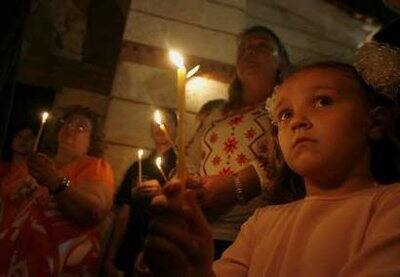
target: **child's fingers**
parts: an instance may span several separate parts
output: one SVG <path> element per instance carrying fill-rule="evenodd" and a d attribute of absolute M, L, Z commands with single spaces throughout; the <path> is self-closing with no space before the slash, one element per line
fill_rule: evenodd
<path fill-rule="evenodd" d="M 209 235 L 211 238 L 211 232 L 207 221 L 203 213 L 203 212 L 197 202 L 196 195 L 197 194 L 193 191 L 187 191 L 185 194 L 185 200 L 186 206 L 185 204 L 184 211 L 185 217 L 189 222 L 190 220 L 189 224 L 190 228 L 198 234 L 203 235 Z"/>
<path fill-rule="evenodd" d="M 154 197 L 152 200 L 150 208 L 151 213 L 154 218 L 160 218 L 164 217 L 169 218 L 173 217 L 182 218 L 184 217 L 182 206 L 182 203 L 177 199 L 170 199 L 168 198 L 163 194 Z"/>
<path fill-rule="evenodd" d="M 159 237 L 163 238 L 171 243 L 179 249 L 184 255 L 186 258 L 191 260 L 196 259 L 201 256 L 201 252 L 200 247 L 201 242 L 196 239 L 198 238 L 187 232 L 186 228 L 179 227 L 179 224 L 171 224 L 171 222 L 167 222 L 153 221 L 149 227 L 149 232 L 152 237 Z"/>
<path fill-rule="evenodd" d="M 180 194 L 183 189 L 183 186 L 181 181 L 177 180 L 173 180 L 169 182 L 163 187 L 163 192 L 167 197 L 172 198 L 176 197 Z"/>
<path fill-rule="evenodd" d="M 186 188 L 193 188 L 191 189 L 201 187 L 201 180 L 199 175 L 191 175 L 191 177 L 190 175 L 186 181 Z"/>
<path fill-rule="evenodd" d="M 168 268 L 168 269 L 181 267 L 188 264 L 187 258 L 183 252 L 172 242 L 168 239 L 164 237 L 151 234 L 148 234 L 147 238 L 144 245 L 144 259 L 147 264 L 154 270 L 154 268 Z"/>

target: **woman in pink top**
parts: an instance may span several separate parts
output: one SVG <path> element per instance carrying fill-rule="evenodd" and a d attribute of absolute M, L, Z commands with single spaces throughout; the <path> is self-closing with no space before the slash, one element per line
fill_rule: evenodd
<path fill-rule="evenodd" d="M 212 264 L 212 243 L 209 228 L 191 192 L 185 194 L 185 201 L 179 200 L 180 183 L 173 183 L 164 189 L 164 194 L 153 200 L 154 216 L 141 265 L 157 277 L 172 274 L 176 276 L 400 276 L 400 184 L 385 185 L 400 180 L 398 139 L 393 118 L 398 115 L 397 104 L 388 96 L 371 90 L 364 82 L 353 67 L 345 64 L 327 62 L 307 66 L 289 75 L 268 102 L 268 111 L 274 126 L 271 133 L 274 138 L 271 165 L 275 167 L 273 178 L 277 186 L 306 186 L 306 198 L 288 204 L 272 206 L 260 209 L 243 225 L 239 234 L 232 246 L 224 253 L 221 259 Z"/>

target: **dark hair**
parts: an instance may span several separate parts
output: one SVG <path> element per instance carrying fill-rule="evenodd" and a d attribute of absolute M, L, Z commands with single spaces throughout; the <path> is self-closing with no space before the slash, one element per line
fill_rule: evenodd
<path fill-rule="evenodd" d="M 381 28 L 378 32 L 374 34 L 373 39 L 378 42 L 383 43 L 389 44 L 396 47 L 400 48 L 400 38 L 398 30 L 399 30 L 400 26 L 400 17 L 396 17 L 396 18 Z"/>
<path fill-rule="evenodd" d="M 290 60 L 286 49 L 281 41 L 278 37 L 273 31 L 266 27 L 257 25 L 244 30 L 238 37 L 239 45 L 243 40 L 243 39 L 250 35 L 254 34 L 258 34 L 269 38 L 277 45 L 279 55 L 283 61 L 286 66 L 290 65 Z M 238 106 L 242 99 L 242 84 L 237 75 L 231 83 L 228 90 L 229 96 L 227 107 L 229 109 Z M 276 82 L 280 82 L 280 76 L 282 72 L 278 71 L 277 78 Z"/>
<path fill-rule="evenodd" d="M 60 119 L 56 121 L 55 125 L 49 135 L 47 139 L 46 147 L 45 152 L 48 152 L 50 154 L 55 154 L 57 150 L 58 145 L 57 140 L 59 131 L 66 121 L 71 117 L 75 115 L 79 115 L 89 119 L 92 128 L 90 135 L 90 142 L 88 151 L 88 155 L 96 157 L 102 157 L 105 149 L 104 136 L 100 122 L 100 117 L 89 108 L 78 105 L 73 105 L 75 106 L 70 106 L 64 109 L 63 114 Z"/>
<path fill-rule="evenodd" d="M 215 109 L 221 106 L 226 103 L 226 100 L 222 99 L 213 99 L 215 100 L 211 100 L 202 105 L 197 114 L 199 115 L 202 114 L 208 115 L 209 114 Z"/>
<path fill-rule="evenodd" d="M 171 108 L 160 108 L 160 112 L 168 115 L 171 120 L 172 120 L 172 124 L 176 127 L 178 124 L 178 118 L 177 114 L 175 110 Z"/>
<path fill-rule="evenodd" d="M 371 153 L 371 171 L 375 179 L 380 183 L 385 184 L 389 184 L 400 180 L 400 153 L 399 134 L 399 126 L 398 122 L 399 114 L 398 104 L 394 102 L 385 95 L 378 93 L 368 86 L 365 82 L 359 75 L 356 69 L 352 65 L 336 62 L 329 61 L 310 64 L 294 69 L 292 68 L 289 73 L 285 74 L 284 80 L 297 73 L 309 69 L 320 69 L 324 68 L 333 69 L 343 72 L 351 76 L 365 94 L 365 99 L 370 109 L 378 107 L 383 107 L 388 112 L 388 116 L 383 124 L 385 128 L 385 134 L 383 138 L 377 141 L 370 141 Z M 279 128 L 270 121 L 269 152 L 268 163 L 271 168 L 270 173 L 270 177 L 274 185 L 269 192 L 270 200 L 276 203 L 280 203 L 299 199 L 305 196 L 305 190 L 303 178 L 291 170 L 284 159 L 277 138 Z"/>

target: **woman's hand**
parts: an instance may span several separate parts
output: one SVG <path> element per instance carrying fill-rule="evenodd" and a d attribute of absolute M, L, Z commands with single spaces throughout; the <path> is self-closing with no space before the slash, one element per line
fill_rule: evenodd
<path fill-rule="evenodd" d="M 161 186 L 157 180 L 154 179 L 152 180 L 145 181 L 140 184 L 141 185 L 137 184 L 132 190 L 132 198 L 136 199 L 139 198 L 149 197 L 151 198 L 161 193 Z"/>
<path fill-rule="evenodd" d="M 187 179 L 186 186 L 187 188 L 192 190 L 195 192 L 198 202 L 202 208 L 215 210 L 217 211 L 224 208 L 228 203 L 228 205 L 235 202 L 235 192 L 233 182 L 233 176 L 205 176 L 201 177 L 191 177 Z"/>
<path fill-rule="evenodd" d="M 30 155 L 27 161 L 29 172 L 37 181 L 39 185 L 46 186 L 51 192 L 55 189 L 59 183 L 62 177 L 61 176 L 56 169 L 54 162 L 50 158 L 45 155 L 41 153 L 35 153 Z"/>
<path fill-rule="evenodd" d="M 28 175 L 29 176 L 25 179 L 21 181 L 16 185 L 16 189 L 12 192 L 11 199 L 13 200 L 18 199 L 24 197 L 28 197 L 32 195 L 36 190 L 38 187 L 38 185 L 36 181 L 32 176 Z"/>
<path fill-rule="evenodd" d="M 211 232 L 200 208 L 197 204 L 195 194 L 191 191 L 181 192 L 182 187 L 180 182 L 170 182 L 163 190 L 163 194 L 155 197 L 152 202 L 151 209 L 153 217 L 149 227 L 149 232 L 145 243 L 143 259 L 145 263 L 150 269 L 154 276 L 212 276 L 213 244 Z"/>

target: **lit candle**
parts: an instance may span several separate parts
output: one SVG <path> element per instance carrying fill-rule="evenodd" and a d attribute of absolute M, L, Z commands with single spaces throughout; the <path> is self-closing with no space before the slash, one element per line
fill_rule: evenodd
<path fill-rule="evenodd" d="M 183 58 L 181 54 L 175 51 L 170 51 L 169 54 L 171 60 L 177 68 L 177 105 L 178 117 L 177 140 L 177 149 L 178 153 L 177 158 L 177 175 L 178 179 L 184 180 L 186 176 L 186 171 L 185 148 L 185 96 L 186 74 L 186 70 Z"/>
<path fill-rule="evenodd" d="M 37 152 L 40 140 L 41 137 L 43 132 L 44 126 L 49 116 L 49 113 L 47 112 L 43 112 L 42 114 L 42 118 L 40 127 L 34 143 L 33 150 L 33 152 Z"/>
<path fill-rule="evenodd" d="M 154 113 L 154 120 L 161 130 L 162 130 L 171 146 L 172 146 L 175 153 L 176 154 L 177 154 L 177 150 L 175 144 L 166 128 L 165 124 L 162 121 L 162 116 L 160 111 L 158 110 L 157 109 Z"/>
<path fill-rule="evenodd" d="M 156 165 L 160 172 L 165 182 L 169 181 L 168 180 L 162 168 L 162 159 L 161 157 L 157 157 L 155 161 Z"/>
<path fill-rule="evenodd" d="M 138 159 L 138 177 L 139 187 L 142 183 L 142 161 L 143 151 L 144 150 L 140 149 L 137 151 Z"/>

